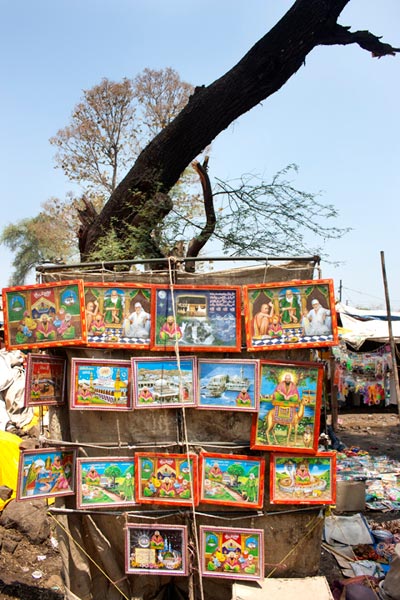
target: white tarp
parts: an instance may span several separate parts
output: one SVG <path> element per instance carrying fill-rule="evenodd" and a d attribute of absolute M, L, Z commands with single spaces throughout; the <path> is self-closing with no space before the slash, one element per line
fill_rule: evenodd
<path fill-rule="evenodd" d="M 378 342 L 385 343 L 389 341 L 389 329 L 387 316 L 387 312 L 383 310 L 363 310 L 337 303 L 336 310 L 340 318 L 342 325 L 340 332 L 343 339 L 355 348 L 359 349 L 366 340 L 372 340 Z M 393 336 L 396 343 L 400 343 L 400 312 L 391 312 L 391 319 Z"/>

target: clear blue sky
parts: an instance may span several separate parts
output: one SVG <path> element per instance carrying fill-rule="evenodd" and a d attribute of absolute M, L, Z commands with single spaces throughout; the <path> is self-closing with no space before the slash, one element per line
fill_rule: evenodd
<path fill-rule="evenodd" d="M 64 198 L 67 191 L 73 188 L 61 171 L 54 168 L 54 149 L 47 140 L 68 123 L 72 110 L 83 93 L 105 77 L 115 80 L 134 77 L 146 67 L 157 69 L 172 67 L 187 81 L 195 85 L 209 84 L 233 66 L 254 43 L 271 28 L 293 3 L 289 0 L 204 0 L 200 3 L 184 0 L 41 0 L 35 2 L 0 0 L 2 22 L 0 74 L 2 85 L 0 104 L 2 206 L 0 226 L 38 214 L 42 202 L 53 196 Z M 400 126 L 399 117 L 400 78 L 400 56 L 375 59 L 357 46 L 316 48 L 307 59 L 306 65 L 276 94 L 238 120 L 214 141 L 209 175 L 227 179 L 251 172 L 269 177 L 290 163 L 296 163 L 301 170 L 293 183 L 300 189 L 322 193 L 322 201 L 336 206 L 341 213 L 336 225 L 353 227 L 353 231 L 341 240 L 329 242 L 325 248 L 332 260 L 342 262 L 338 268 L 323 262 L 322 277 L 333 277 L 337 290 L 342 280 L 343 300 L 352 305 L 384 306 L 380 251 L 384 251 L 392 308 L 400 310 L 400 263 L 398 259 Z M 368 29 L 394 46 L 400 46 L 400 4 L 398 0 L 351 0 L 338 21 L 355 29 Z M 0 286 L 8 285 L 11 255 L 0 245 Z"/>

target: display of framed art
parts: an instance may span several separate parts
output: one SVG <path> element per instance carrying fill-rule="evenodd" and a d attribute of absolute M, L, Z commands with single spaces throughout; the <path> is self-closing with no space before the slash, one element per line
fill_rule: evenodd
<path fill-rule="evenodd" d="M 127 360 L 103 359 L 71 358 L 70 390 L 70 408 L 82 410 L 132 410 L 131 375 L 131 362 Z"/>
<path fill-rule="evenodd" d="M 77 508 L 90 508 L 103 507 L 105 508 L 124 507 L 136 504 L 134 492 L 134 459 L 127 457 L 104 457 L 102 458 L 77 458 L 76 462 L 77 484 Z"/>
<path fill-rule="evenodd" d="M 166 504 L 186 506 L 191 506 L 198 503 L 198 457 L 194 454 L 171 454 L 157 453 L 135 452 L 135 473 L 136 499 L 138 503 Z"/>
<path fill-rule="evenodd" d="M 125 573 L 130 574 L 173 575 L 188 575 L 188 552 L 187 527 L 178 525 L 152 524 L 148 525 L 138 524 L 127 524 L 126 529 Z"/>
<path fill-rule="evenodd" d="M 184 356 L 179 361 L 174 357 L 150 358 L 132 358 L 133 395 L 135 408 L 170 408 L 196 405 L 196 358 Z"/>
<path fill-rule="evenodd" d="M 275 504 L 334 504 L 336 500 L 336 452 L 321 452 L 311 456 L 304 456 L 285 454 L 271 454 L 270 471 L 270 503 Z"/>
<path fill-rule="evenodd" d="M 30 349 L 61 346 L 81 345 L 86 343 L 87 335 L 83 299 L 83 283 L 80 279 L 61 282 L 3 288 L 4 328 L 6 349 Z"/>
<path fill-rule="evenodd" d="M 263 504 L 265 459 L 240 455 L 227 455 L 215 453 L 200 453 L 200 502 L 212 504 L 250 508 L 261 508 Z"/>
<path fill-rule="evenodd" d="M 259 412 L 253 416 L 251 435 L 251 449 L 276 450 L 314 454 L 317 450 L 318 444 L 322 389 L 323 375 L 323 367 L 322 363 L 277 361 L 262 361 L 260 363 L 260 403 Z"/>
<path fill-rule="evenodd" d="M 195 351 L 234 352 L 241 350 L 240 303 L 240 288 L 236 286 L 227 287 L 217 286 L 210 287 L 204 286 L 174 286 L 173 292 L 168 286 L 154 286 L 155 299 L 153 303 L 151 339 L 151 350 L 174 350 L 176 343 L 182 351 Z"/>
<path fill-rule="evenodd" d="M 210 359 L 198 359 L 197 363 L 198 377 L 198 408 L 203 409 L 226 410 L 253 412 L 258 410 L 258 376 L 259 364 L 258 360 Z"/>
<path fill-rule="evenodd" d="M 26 373 L 24 397 L 25 406 L 62 405 L 65 400 L 66 359 L 43 354 L 36 354 L 28 353 L 26 363 Z"/>
<path fill-rule="evenodd" d="M 35 498 L 41 498 L 71 495 L 75 493 L 75 473 L 76 453 L 76 449 L 69 449 L 61 448 L 46 448 L 30 450 L 21 450 L 20 453 L 16 496 L 17 500 L 32 500 Z"/>
<path fill-rule="evenodd" d="M 103 283 L 85 282 L 84 287 L 85 309 L 88 337 L 87 345 L 95 347 L 124 348 L 140 349 L 150 347 L 151 309 L 151 287 L 133 283 L 117 283 L 109 284 Z"/>
<path fill-rule="evenodd" d="M 337 345 L 338 337 L 333 284 L 331 279 L 319 280 L 297 281 L 247 285 L 243 286 L 244 296 L 246 340 L 247 349 L 252 351 L 261 350 L 272 350 L 293 349 L 311 347 L 327 347 Z"/>
<path fill-rule="evenodd" d="M 200 571 L 203 576 L 250 580 L 258 580 L 264 578 L 264 532 L 260 529 L 227 528 L 223 527 L 200 526 Z"/>

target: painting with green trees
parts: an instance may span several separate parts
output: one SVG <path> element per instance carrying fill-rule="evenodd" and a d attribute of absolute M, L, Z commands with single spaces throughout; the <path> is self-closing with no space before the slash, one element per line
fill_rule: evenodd
<path fill-rule="evenodd" d="M 111 507 L 135 505 L 134 480 L 134 459 L 126 457 L 105 457 L 101 458 L 77 458 L 77 508 Z"/>

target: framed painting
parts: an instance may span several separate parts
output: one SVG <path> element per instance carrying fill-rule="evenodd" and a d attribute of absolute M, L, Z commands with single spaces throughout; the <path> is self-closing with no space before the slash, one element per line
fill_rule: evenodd
<path fill-rule="evenodd" d="M 333 284 L 331 279 L 322 280 L 294 281 L 282 283 L 255 284 L 243 286 L 244 296 L 246 340 L 247 349 L 251 351 L 262 350 L 291 349 L 313 347 L 327 347 L 337 345 L 338 341 L 338 336 Z"/>
<path fill-rule="evenodd" d="M 275 504 L 334 504 L 336 500 L 336 452 L 321 452 L 311 456 L 304 456 L 275 453 L 271 454 L 270 467 L 270 503 Z"/>
<path fill-rule="evenodd" d="M 265 459 L 240 455 L 226 455 L 214 453 L 200 453 L 200 502 L 212 504 L 220 504 L 226 506 L 233 506 L 249 508 L 261 508 L 263 504 Z"/>
<path fill-rule="evenodd" d="M 46 448 L 20 451 L 16 496 L 17 500 L 30 500 L 41 497 L 41 498 L 71 495 L 75 493 L 75 473 L 76 453 L 76 449 L 69 449 L 68 448 Z"/>
<path fill-rule="evenodd" d="M 240 286 L 229 287 L 215 286 L 211 287 L 203 286 L 175 286 L 172 292 L 168 286 L 154 286 L 154 295 L 152 318 L 153 326 L 151 332 L 151 350 L 174 350 L 176 343 L 181 350 L 194 351 L 234 352 L 241 350 L 240 301 Z"/>
<path fill-rule="evenodd" d="M 133 283 L 88 283 L 84 282 L 84 298 L 88 337 L 87 345 L 91 347 L 98 347 L 144 349 L 150 347 L 151 305 L 151 287 Z"/>
<path fill-rule="evenodd" d="M 26 368 L 26 375 L 24 397 L 25 406 L 58 405 L 62 405 L 65 400 L 66 359 L 43 354 L 34 354 L 30 353 L 27 355 Z"/>
<path fill-rule="evenodd" d="M 136 499 L 138 503 L 167 504 L 171 505 L 190 506 L 198 503 L 198 480 L 197 476 L 198 468 L 198 457 L 194 454 L 172 454 L 135 452 L 135 473 Z"/>
<path fill-rule="evenodd" d="M 70 408 L 82 410 L 132 410 L 131 378 L 131 364 L 130 360 L 76 358 L 72 358 L 71 363 L 70 386 Z"/>
<path fill-rule="evenodd" d="M 124 457 L 80 458 L 78 457 L 76 462 L 77 484 L 77 509 L 102 507 L 105 508 L 124 507 L 136 505 L 134 491 L 134 458 Z"/>
<path fill-rule="evenodd" d="M 253 416 L 251 435 L 251 448 L 265 450 L 276 450 L 314 454 L 318 447 L 323 374 L 323 363 L 274 361 L 261 361 L 260 363 L 260 403 L 259 412 Z"/>
<path fill-rule="evenodd" d="M 3 302 L 5 342 L 7 349 L 27 349 L 75 345 L 86 345 L 87 336 L 83 298 L 83 282 L 79 280 L 63 281 L 63 282 L 11 287 L 3 289 Z"/>
<path fill-rule="evenodd" d="M 188 544 L 187 527 L 178 525 L 152 524 L 148 525 L 127 523 L 126 530 L 125 573 L 130 574 L 172 575 L 188 575 Z"/>
<path fill-rule="evenodd" d="M 197 363 L 198 377 L 198 409 L 230 410 L 252 412 L 258 411 L 258 376 L 259 364 L 258 360 L 210 359 L 198 359 Z"/>
<path fill-rule="evenodd" d="M 133 397 L 135 408 L 170 408 L 188 406 L 195 406 L 196 400 L 196 386 L 197 382 L 195 369 L 196 363 L 195 357 L 180 357 L 179 364 L 176 358 L 170 357 L 154 358 L 132 358 Z"/>
<path fill-rule="evenodd" d="M 247 580 L 259 580 L 264 578 L 264 533 L 262 529 L 250 529 L 200 526 L 200 573 L 206 577 L 217 577 Z"/>

